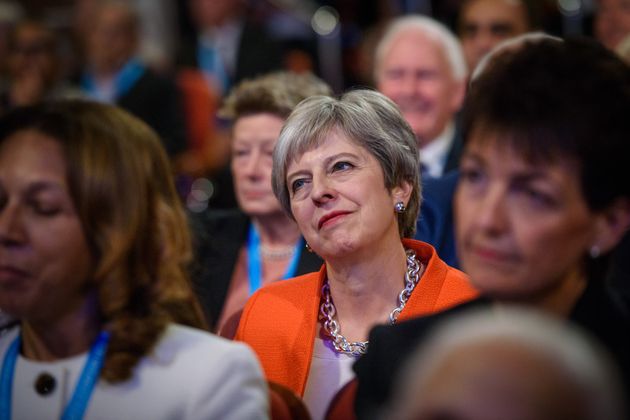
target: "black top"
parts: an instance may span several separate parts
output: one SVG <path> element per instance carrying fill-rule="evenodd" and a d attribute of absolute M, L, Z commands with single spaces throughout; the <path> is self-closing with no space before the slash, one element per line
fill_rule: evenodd
<path fill-rule="evenodd" d="M 231 210 L 214 210 L 192 216 L 191 221 L 195 237 L 196 265 L 193 269 L 192 282 L 195 291 L 208 320 L 211 329 L 215 329 L 218 320 L 222 312 L 240 249 L 246 242 L 251 219 L 238 209 Z M 316 254 L 304 250 L 300 254 L 295 276 L 319 270 L 323 262 Z"/>
<path fill-rule="evenodd" d="M 420 343 L 435 326 L 448 317 L 463 311 L 490 305 L 492 300 L 482 297 L 434 315 L 418 318 L 392 326 L 377 326 L 370 332 L 368 352 L 356 362 L 353 367 L 357 376 L 358 384 L 355 406 L 358 419 L 374 419 L 389 401 L 401 368 L 411 356 Z M 627 304 L 620 299 L 615 293 L 606 289 L 599 282 L 591 281 L 576 304 L 569 318 L 573 322 L 598 339 L 618 363 L 622 378 L 626 384 L 630 384 L 630 318 Z M 626 396 L 628 393 L 628 385 L 626 385 Z"/>

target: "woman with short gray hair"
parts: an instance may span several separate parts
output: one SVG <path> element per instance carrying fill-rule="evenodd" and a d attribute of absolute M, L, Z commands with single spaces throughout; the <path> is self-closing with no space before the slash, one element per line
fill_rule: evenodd
<path fill-rule="evenodd" d="M 401 320 L 440 310 L 471 298 L 476 295 L 464 274 L 446 265 L 430 245 L 412 240 L 420 202 L 419 163 L 415 137 L 394 103 L 378 92 L 367 90 L 357 90 L 345 94 L 338 99 L 319 96 L 306 99 L 297 106 L 284 125 L 274 152 L 272 182 L 275 193 L 285 210 L 297 223 L 310 249 L 322 257 L 325 263 L 319 271 L 261 289 L 249 300 L 240 322 L 237 338 L 251 344 L 261 360 L 268 379 L 289 387 L 304 398 L 314 418 L 322 418 L 332 397 L 352 376 L 351 364 L 366 350 L 368 330 L 375 324 Z"/>

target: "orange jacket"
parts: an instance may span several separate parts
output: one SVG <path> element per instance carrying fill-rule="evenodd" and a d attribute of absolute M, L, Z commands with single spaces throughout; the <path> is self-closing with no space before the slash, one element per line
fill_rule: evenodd
<path fill-rule="evenodd" d="M 299 395 L 303 395 L 310 367 L 315 337 L 317 330 L 321 288 L 326 275 L 325 265 L 317 272 L 311 273 L 264 287 L 254 294 L 247 303 L 243 312 L 235 339 L 245 342 L 251 346 L 258 355 L 268 380 L 287 386 Z M 419 241 L 403 239 L 404 248 L 412 248 L 420 260 L 428 262 L 425 271 L 398 319 L 399 321 L 440 311 L 476 297 L 478 294 L 469 283 L 466 275 L 460 271 L 449 266 L 440 259 L 431 245 Z"/>

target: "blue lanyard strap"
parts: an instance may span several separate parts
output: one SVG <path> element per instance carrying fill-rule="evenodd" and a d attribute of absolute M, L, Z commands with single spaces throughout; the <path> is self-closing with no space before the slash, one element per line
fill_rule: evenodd
<path fill-rule="evenodd" d="M 247 246 L 249 287 L 250 295 L 260 288 L 262 283 L 262 263 L 260 253 L 260 238 L 258 233 L 253 224 L 250 224 Z M 292 258 L 282 279 L 294 277 L 295 275 L 303 246 L 303 240 L 301 237 L 296 244 Z"/>
<path fill-rule="evenodd" d="M 130 59 L 117 73 L 114 80 L 114 100 L 116 100 L 128 92 L 144 74 L 146 70 L 145 66 L 137 59 Z M 106 98 L 100 97 L 96 84 L 92 76 L 86 73 L 82 76 L 81 87 L 85 90 L 95 99 L 103 100 Z"/>
<path fill-rule="evenodd" d="M 95 386 L 98 381 L 100 372 L 103 364 L 109 339 L 109 333 L 103 331 L 99 335 L 96 341 L 91 348 L 89 355 L 71 399 L 64 411 L 62 416 L 62 420 L 77 420 L 82 419 Z M 19 351 L 21 339 L 19 335 L 11 344 L 5 356 L 2 367 L 2 373 L 0 377 L 0 420 L 10 420 L 11 416 L 12 386 L 14 373 Z"/>

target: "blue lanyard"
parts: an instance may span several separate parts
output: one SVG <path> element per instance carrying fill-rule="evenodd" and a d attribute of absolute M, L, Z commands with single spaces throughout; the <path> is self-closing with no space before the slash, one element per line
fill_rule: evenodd
<path fill-rule="evenodd" d="M 109 333 L 105 332 L 101 332 L 96 341 L 91 348 L 89 355 L 71 399 L 64 411 L 62 416 L 62 420 L 77 420 L 82 419 L 95 386 L 98 381 L 99 376 L 106 353 L 109 337 Z M 20 346 L 20 335 L 11 344 L 4 358 L 0 380 L 0 420 L 11 420 L 12 385 L 14 373 Z"/>
<path fill-rule="evenodd" d="M 132 59 L 115 75 L 114 86 L 114 99 L 118 99 L 130 90 L 145 72 L 145 68 L 138 59 Z M 92 76 L 88 74 L 84 74 L 81 81 L 81 87 L 85 90 L 95 99 L 102 100 L 107 99 L 102 97 L 97 90 L 96 85 Z"/>
<path fill-rule="evenodd" d="M 197 59 L 200 67 L 204 73 L 207 79 L 216 81 L 223 93 L 229 92 L 230 84 L 230 79 L 227 73 L 219 52 L 217 48 L 201 45 L 200 45 L 197 52 Z"/>
<path fill-rule="evenodd" d="M 248 265 L 248 274 L 250 295 L 260 288 L 262 283 L 262 263 L 260 253 L 260 238 L 258 233 L 253 224 L 250 224 L 247 247 Z M 295 250 L 292 258 L 282 279 L 294 277 L 296 272 L 298 263 L 303 245 L 303 240 L 301 237 L 295 246 Z"/>

